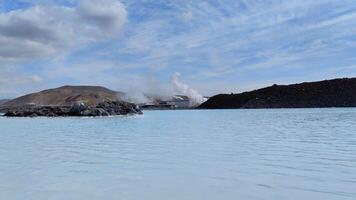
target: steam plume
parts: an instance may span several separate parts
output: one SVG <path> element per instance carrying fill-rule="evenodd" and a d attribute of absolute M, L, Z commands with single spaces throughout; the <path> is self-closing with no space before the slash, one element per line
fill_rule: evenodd
<path fill-rule="evenodd" d="M 172 83 L 174 87 L 175 91 L 181 94 L 185 95 L 189 97 L 193 104 L 200 104 L 204 102 L 205 100 L 205 99 L 199 92 L 192 88 L 188 85 L 180 81 L 180 73 L 177 72 L 172 75 Z"/>

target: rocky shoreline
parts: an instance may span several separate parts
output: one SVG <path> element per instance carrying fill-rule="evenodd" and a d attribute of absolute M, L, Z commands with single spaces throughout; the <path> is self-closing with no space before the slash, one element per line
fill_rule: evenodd
<path fill-rule="evenodd" d="M 23 106 L 3 109 L 5 112 L 4 117 L 38 117 L 42 116 L 47 117 L 67 117 L 71 116 L 84 117 L 86 116 L 91 117 L 103 116 L 122 115 L 138 114 L 142 114 L 142 111 L 135 104 L 122 101 L 112 101 L 108 102 L 104 102 L 93 106 L 80 102 L 75 103 L 71 106 Z"/>
<path fill-rule="evenodd" d="M 210 99 L 199 106 L 198 109 L 237 109 L 260 108 L 316 108 L 339 107 L 356 107 L 356 78 L 346 78 L 342 79 L 338 79 L 304 83 L 287 85 L 276 85 L 252 91 L 238 94 L 222 94 L 211 97 Z"/>

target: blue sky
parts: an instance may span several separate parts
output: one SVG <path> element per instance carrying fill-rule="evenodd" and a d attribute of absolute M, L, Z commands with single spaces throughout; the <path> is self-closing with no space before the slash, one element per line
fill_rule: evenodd
<path fill-rule="evenodd" d="M 123 91 L 141 90 L 146 91 L 160 90 L 168 92 L 171 88 L 170 80 L 173 74 L 179 71 L 182 80 L 205 95 L 244 91 L 274 84 L 283 84 L 346 77 L 356 77 L 356 1 L 352 0 L 290 0 L 286 1 L 276 0 L 195 0 L 191 1 L 185 0 L 83 0 L 79 1 L 65 0 L 0 0 L 0 98 L 10 98 L 42 89 L 64 85 L 101 85 L 113 89 Z"/>

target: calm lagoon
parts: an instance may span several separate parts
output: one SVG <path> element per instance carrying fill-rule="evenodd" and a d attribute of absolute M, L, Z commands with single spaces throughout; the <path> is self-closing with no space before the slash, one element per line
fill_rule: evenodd
<path fill-rule="evenodd" d="M 215 110 L 146 111 L 143 116 L 93 118 L 10 118 L 0 117 L 0 199 L 13 200 L 63 200 L 91 199 L 146 200 L 208 200 L 265 199 L 269 200 L 282 199 L 300 199 L 329 200 L 356 199 L 356 108 L 340 109 L 332 108 L 328 109 Z"/>

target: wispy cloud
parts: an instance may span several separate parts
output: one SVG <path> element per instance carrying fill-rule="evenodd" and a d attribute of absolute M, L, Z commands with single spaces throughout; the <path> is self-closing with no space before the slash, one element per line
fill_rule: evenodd
<path fill-rule="evenodd" d="M 211 95 L 218 92 L 241 91 L 266 84 L 316 80 L 350 75 L 354 68 L 344 68 L 355 64 L 353 52 L 356 52 L 356 2 L 352 0 L 318 0 L 310 1 L 292 0 L 288 1 L 272 0 L 263 1 L 255 0 L 230 0 L 222 1 L 204 0 L 190 1 L 140 0 L 83 0 L 78 2 L 70 0 L 60 1 L 23 1 L 13 1 L 27 4 L 21 9 L 16 8 L 3 11 L 0 15 L 0 61 L 7 64 L 18 61 L 19 68 L 13 68 L 27 74 L 39 75 L 50 85 L 72 82 L 96 84 L 129 89 L 127 82 L 133 82 L 137 85 L 144 85 L 145 74 L 149 73 L 161 82 L 167 82 L 172 74 L 177 71 L 181 73 L 185 81 L 201 90 L 205 94 Z"/>
<path fill-rule="evenodd" d="M 42 58 L 51 55 L 59 54 L 89 42 L 104 40 L 113 37 L 118 37 L 122 27 L 126 20 L 127 13 L 125 8 L 120 2 L 113 0 L 106 0 L 102 1 L 94 0 L 83 0 L 75 7 L 70 7 L 59 5 L 34 5 L 27 8 L 9 11 L 0 13 L 0 61 L 13 61 L 37 58 Z"/>

